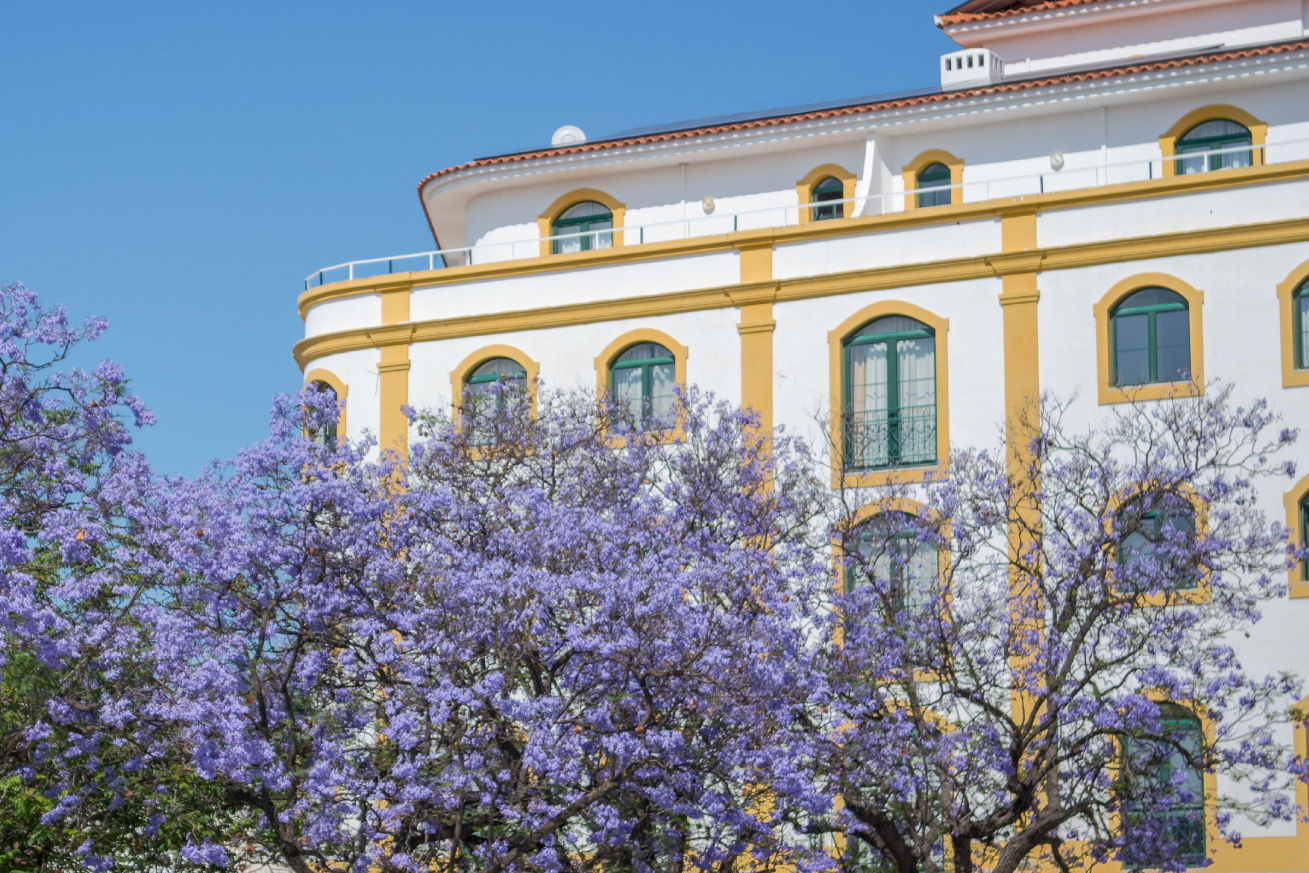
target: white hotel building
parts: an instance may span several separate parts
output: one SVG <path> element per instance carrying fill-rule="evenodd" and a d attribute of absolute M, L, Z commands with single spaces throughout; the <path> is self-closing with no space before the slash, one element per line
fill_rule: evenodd
<path fill-rule="evenodd" d="M 446 406 L 481 379 L 538 377 L 559 388 L 585 384 L 658 403 L 672 381 L 691 383 L 758 410 L 766 424 L 812 434 L 820 408 L 863 424 L 856 481 L 910 480 L 943 466 L 950 446 L 991 446 L 1001 422 L 1043 391 L 1079 398 L 1073 411 L 1087 422 L 1131 393 L 1151 400 L 1176 389 L 1179 371 L 1236 382 L 1242 397 L 1266 396 L 1293 426 L 1309 423 L 1309 0 L 970 0 L 935 20 L 962 48 L 941 58 L 939 88 L 644 129 L 596 140 L 562 127 L 550 147 L 470 161 L 425 177 L 418 188 L 437 251 L 337 266 L 312 274 L 298 302 L 306 334 L 293 350 L 307 380 L 329 384 L 345 402 L 344 433 L 377 435 L 383 447 L 403 451 L 411 435 L 401 406 Z M 1287 669 L 1309 675 L 1309 575 L 1291 572 L 1289 602 L 1269 609 L 1243 659 L 1255 674 Z M 1244 849 L 1211 846 L 1218 871 L 1309 871 L 1309 825 L 1246 827 Z M 1266 497 L 1266 510 L 1303 532 L 1308 477 Z M 1283 736 L 1305 754 L 1304 725 Z M 1309 471 L 1308 437 L 1297 448 L 1300 470 Z"/>

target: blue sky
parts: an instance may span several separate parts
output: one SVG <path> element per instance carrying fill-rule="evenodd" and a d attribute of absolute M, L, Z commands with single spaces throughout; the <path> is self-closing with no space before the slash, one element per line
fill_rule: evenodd
<path fill-rule="evenodd" d="M 649 124 L 929 86 L 937 80 L 937 57 L 954 47 L 931 23 L 954 0 L 869 0 L 822 3 L 718 2 L 607 3 L 225 2 L 218 3 L 0 3 L 0 119 L 0 281 L 21 280 L 49 302 L 64 302 L 74 317 L 103 314 L 113 326 L 85 361 L 113 358 L 124 365 L 160 421 L 137 440 L 161 471 L 188 474 L 261 438 L 273 394 L 298 389 L 301 375 L 289 352 L 303 330 L 294 305 L 305 273 L 340 261 L 425 250 L 433 246 L 414 188 L 425 174 L 479 156 L 540 145 L 563 123 L 577 124 L 593 137 Z"/>

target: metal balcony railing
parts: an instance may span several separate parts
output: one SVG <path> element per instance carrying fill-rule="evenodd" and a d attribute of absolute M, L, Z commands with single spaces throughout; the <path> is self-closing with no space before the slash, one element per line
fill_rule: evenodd
<path fill-rule="evenodd" d="M 938 199 L 939 193 L 959 191 L 963 203 L 983 202 L 994 199 L 1075 190 L 1160 178 L 1170 163 L 1176 175 L 1186 175 L 1201 169 L 1207 155 L 1232 155 L 1236 163 L 1248 165 L 1259 154 L 1266 164 L 1309 159 L 1309 138 L 1252 146 L 1239 146 L 1167 158 L 1160 157 L 1126 162 L 1078 165 L 1075 154 L 1062 169 L 1033 174 L 967 180 L 960 184 L 875 194 L 801 205 L 783 205 L 689 217 L 667 221 L 630 223 L 620 228 L 505 241 L 489 241 L 462 247 L 352 261 L 322 268 L 305 277 L 305 289 L 329 283 L 389 274 L 539 257 L 544 246 L 550 251 L 576 241 L 591 249 L 687 239 L 747 230 L 793 226 L 812 219 L 818 209 L 829 215 L 834 206 L 840 206 L 844 218 L 901 212 L 912 202 L 917 205 L 919 194 Z"/>
<path fill-rule="evenodd" d="M 882 410 L 850 411 L 846 415 L 845 442 L 844 451 L 847 468 L 853 470 L 871 470 L 897 466 L 908 466 L 934 463 L 937 459 L 936 405 L 909 407 L 903 406 L 894 411 Z"/>

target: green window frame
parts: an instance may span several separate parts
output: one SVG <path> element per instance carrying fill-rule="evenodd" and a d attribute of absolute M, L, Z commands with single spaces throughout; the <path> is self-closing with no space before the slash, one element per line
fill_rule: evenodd
<path fill-rule="evenodd" d="M 1298 287 L 1293 294 L 1292 313 L 1294 325 L 1293 330 L 1295 346 L 1295 369 L 1309 369 L 1309 279 Z"/>
<path fill-rule="evenodd" d="M 1243 146 L 1252 146 L 1252 136 L 1250 130 L 1239 123 L 1225 119 L 1216 119 L 1204 122 L 1190 129 L 1178 139 L 1176 149 L 1176 175 L 1186 175 L 1232 168 L 1252 166 L 1254 150 L 1227 152 L 1218 150 Z"/>
<path fill-rule="evenodd" d="M 1129 534 L 1120 541 L 1117 552 L 1117 562 L 1120 568 L 1127 569 L 1135 562 L 1153 556 L 1155 548 L 1165 538 L 1165 528 L 1185 530 L 1187 537 L 1195 538 L 1196 532 L 1195 514 L 1191 508 L 1174 507 L 1162 510 L 1152 510 L 1140 516 L 1139 529 Z M 1176 567 L 1177 574 L 1172 581 L 1172 591 L 1194 591 L 1199 589 L 1199 578 L 1194 567 Z M 1132 591 L 1136 588 L 1129 579 L 1125 588 Z M 1126 512 L 1119 517 L 1122 524 Z"/>
<path fill-rule="evenodd" d="M 932 604 L 938 583 L 939 567 L 939 551 L 932 544 L 920 541 L 917 530 L 906 513 L 893 511 L 881 513 L 872 520 L 876 530 L 866 530 L 859 537 L 859 552 L 865 559 L 873 557 L 872 570 L 876 577 L 885 576 L 892 584 L 890 607 L 897 612 L 906 609 L 915 611 Z M 847 568 L 845 575 L 845 589 L 848 594 L 858 586 L 868 583 L 852 571 L 857 568 Z M 882 553 L 874 557 L 871 550 L 880 543 L 886 546 Z"/>
<path fill-rule="evenodd" d="M 916 182 L 918 190 L 917 201 L 918 208 L 928 208 L 936 206 L 951 205 L 953 190 L 951 186 L 951 169 L 946 165 L 936 161 L 921 169 L 917 175 Z"/>
<path fill-rule="evenodd" d="M 338 441 L 339 411 L 338 418 L 328 422 L 321 427 L 315 428 L 311 434 L 311 438 L 320 445 L 331 446 Z M 325 381 L 315 381 L 313 384 L 318 392 L 330 394 L 333 404 L 339 406 L 339 398 L 335 389 Z"/>
<path fill-rule="evenodd" d="M 474 442 L 485 442 L 493 437 L 495 425 L 503 416 L 511 401 L 526 392 L 527 375 L 525 367 L 511 358 L 497 357 L 488 360 L 479 365 L 465 380 L 464 411 Z M 489 408 L 493 397 L 494 409 Z"/>
<path fill-rule="evenodd" d="M 616 407 L 627 412 L 638 429 L 644 431 L 659 429 L 671 425 L 675 407 L 676 363 L 674 354 L 663 345 L 652 342 L 641 342 L 627 348 L 615 359 L 610 368 L 610 395 Z"/>
<path fill-rule="evenodd" d="M 844 182 L 834 177 L 828 176 L 818 182 L 812 189 L 812 203 L 828 203 L 829 205 L 812 207 L 812 220 L 817 221 L 839 219 L 845 217 L 845 204 L 839 201 L 844 201 Z"/>
<path fill-rule="evenodd" d="M 1136 290 L 1112 310 L 1110 322 L 1111 359 L 1113 366 L 1113 384 L 1119 387 L 1185 381 L 1191 371 L 1191 347 L 1189 307 L 1182 295 L 1168 289 L 1151 287 Z"/>
<path fill-rule="evenodd" d="M 843 382 L 844 396 L 844 452 L 847 469 L 868 470 L 936 464 L 937 450 L 936 333 L 924 323 L 904 316 L 885 316 L 870 323 L 845 341 Z"/>
<path fill-rule="evenodd" d="M 1154 789 L 1188 794 L 1191 798 L 1175 802 L 1169 809 L 1159 809 L 1148 801 L 1129 805 L 1125 811 L 1128 815 L 1161 822 L 1166 825 L 1181 859 L 1190 867 L 1201 867 L 1206 857 L 1206 838 L 1203 770 L 1186 762 L 1188 754 L 1193 760 L 1200 756 L 1204 747 L 1203 724 L 1193 713 L 1176 703 L 1162 703 L 1161 708 L 1161 734 L 1169 740 L 1129 739 L 1124 742 L 1124 756 L 1137 762 L 1130 767 L 1133 777 L 1148 779 Z M 1162 859 L 1135 857 L 1128 850 L 1126 860 L 1136 867 L 1157 867 Z M 1186 778 L 1180 785 L 1173 786 L 1174 773 L 1186 770 Z"/>
<path fill-rule="evenodd" d="M 1299 518 L 1300 540 L 1301 545 L 1309 543 L 1309 495 L 1305 495 L 1299 503 Z M 1300 575 L 1302 580 L 1309 581 L 1309 560 L 1300 560 Z"/>
<path fill-rule="evenodd" d="M 585 201 L 573 205 L 562 212 L 552 225 L 552 236 L 565 238 L 552 240 L 552 252 L 556 254 L 611 248 L 613 244 L 613 215 L 608 207 L 593 201 Z"/>

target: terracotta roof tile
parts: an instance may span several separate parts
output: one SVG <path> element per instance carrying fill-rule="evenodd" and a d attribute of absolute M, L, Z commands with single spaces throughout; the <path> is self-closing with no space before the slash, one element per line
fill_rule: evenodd
<path fill-rule="evenodd" d="M 944 26 L 991 20 L 1031 13 L 1036 13 L 1103 2 L 1103 0 L 1047 0 L 1043 2 L 1027 3 L 1019 1 L 1011 4 L 1006 8 L 979 12 L 953 11 L 939 16 L 940 24 Z M 971 4 L 965 4 L 965 8 Z"/>
<path fill-rule="evenodd" d="M 417 187 L 420 200 L 425 186 L 435 179 L 472 168 L 519 163 L 544 158 L 586 153 L 809 121 L 856 115 L 875 110 L 883 110 L 945 102 L 961 98 L 1016 92 L 1036 88 L 1112 78 L 1121 76 L 1183 68 L 1205 64 L 1288 53 L 1309 48 L 1309 39 L 1123 66 L 1028 79 L 948 92 L 938 92 L 781 116 L 767 117 L 726 124 L 612 140 L 604 140 L 563 147 L 557 147 L 474 160 L 433 173 L 421 180 Z M 1058 0 L 1058 4 L 1072 4 L 1096 0 Z"/>

